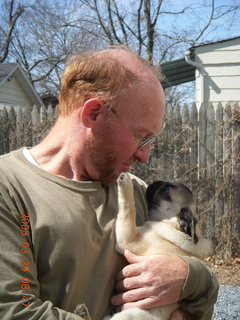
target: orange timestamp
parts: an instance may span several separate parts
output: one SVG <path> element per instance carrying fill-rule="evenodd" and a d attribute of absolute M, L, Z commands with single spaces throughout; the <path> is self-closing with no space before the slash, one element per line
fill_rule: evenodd
<path fill-rule="evenodd" d="M 27 273 L 30 272 L 30 261 L 31 260 L 27 259 L 27 255 L 31 252 L 30 246 L 30 244 L 24 237 L 25 237 L 29 236 L 30 232 L 30 214 L 28 213 L 22 213 L 21 216 L 21 235 L 23 238 L 23 242 L 22 240 L 21 245 L 20 251 L 22 255 L 21 264 L 21 270 L 26 276 L 22 277 L 21 279 L 20 288 L 26 292 L 23 296 L 21 300 L 21 304 L 27 308 L 30 304 L 30 297 L 26 294 L 28 294 L 28 290 L 31 288 L 30 279 L 27 277 Z"/>

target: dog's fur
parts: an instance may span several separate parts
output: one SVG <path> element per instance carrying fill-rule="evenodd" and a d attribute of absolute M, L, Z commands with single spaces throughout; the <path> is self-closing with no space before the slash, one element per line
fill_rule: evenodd
<path fill-rule="evenodd" d="M 194 256 L 202 259 L 210 254 L 211 250 L 211 242 L 203 238 L 199 230 L 196 219 L 193 214 L 194 208 L 194 202 L 192 193 L 185 185 L 178 183 L 172 183 L 161 181 L 156 181 L 148 187 L 146 195 L 149 207 L 149 217 L 151 221 L 145 222 L 143 226 L 137 227 L 135 222 L 136 216 L 132 182 L 129 174 L 124 173 L 119 176 L 118 183 L 119 210 L 116 222 L 116 248 L 118 252 L 123 253 L 125 249 L 129 249 L 132 253 L 144 256 L 160 254 Z M 116 314 L 111 318 L 106 316 L 103 320 L 126 320 L 130 319 L 141 320 L 168 320 L 175 309 L 179 308 L 178 303 L 149 310 L 142 310 L 135 308 L 125 310 Z"/>

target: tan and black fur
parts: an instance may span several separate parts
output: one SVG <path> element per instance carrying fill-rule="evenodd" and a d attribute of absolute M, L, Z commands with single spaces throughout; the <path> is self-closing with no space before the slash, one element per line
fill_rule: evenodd
<path fill-rule="evenodd" d="M 156 181 L 148 187 L 146 195 L 149 207 L 149 215 L 150 221 L 145 222 L 143 226 L 137 227 L 135 222 L 136 218 L 136 213 L 133 192 L 133 185 L 129 174 L 125 173 L 120 175 L 118 182 L 119 210 L 116 222 L 116 248 L 118 252 L 123 253 L 127 248 L 134 254 L 145 256 L 159 254 L 182 255 L 194 256 L 202 259 L 210 254 L 211 250 L 211 243 L 207 239 L 203 238 L 198 227 L 197 221 L 193 214 L 195 207 L 192 193 L 185 185 L 178 183 L 172 183 L 161 181 Z M 178 309 L 178 304 L 174 304 L 149 310 L 132 309 L 128 309 L 116 314 L 111 318 L 106 316 L 103 320 L 126 320 L 130 319 L 141 320 L 168 320 L 174 310 Z"/>

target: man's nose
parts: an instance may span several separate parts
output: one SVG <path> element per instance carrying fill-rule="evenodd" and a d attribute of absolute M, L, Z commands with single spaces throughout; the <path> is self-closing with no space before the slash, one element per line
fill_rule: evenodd
<path fill-rule="evenodd" d="M 148 144 L 146 145 L 141 148 L 137 150 L 136 151 L 134 154 L 135 159 L 140 162 L 143 163 L 145 163 L 149 160 L 151 148 L 151 144 Z"/>

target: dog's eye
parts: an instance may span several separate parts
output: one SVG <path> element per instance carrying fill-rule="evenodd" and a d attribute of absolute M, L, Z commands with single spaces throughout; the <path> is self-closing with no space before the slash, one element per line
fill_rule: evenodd
<path fill-rule="evenodd" d="M 164 186 L 161 191 L 163 192 L 161 193 L 168 193 L 169 189 L 169 186 Z"/>

